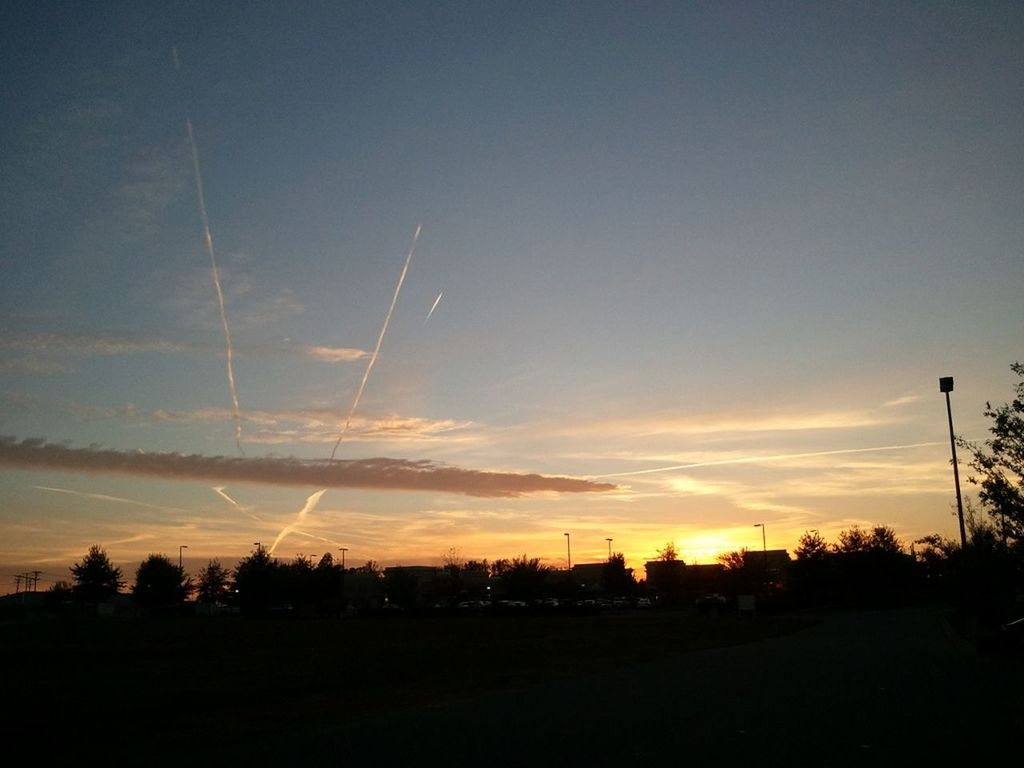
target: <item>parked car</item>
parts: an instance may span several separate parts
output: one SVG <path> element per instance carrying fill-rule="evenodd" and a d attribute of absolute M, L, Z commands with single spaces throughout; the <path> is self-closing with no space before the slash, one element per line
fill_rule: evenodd
<path fill-rule="evenodd" d="M 698 598 L 695 602 L 698 611 L 702 613 L 716 613 L 727 605 L 727 599 L 722 595 L 718 593 L 712 593 Z"/>

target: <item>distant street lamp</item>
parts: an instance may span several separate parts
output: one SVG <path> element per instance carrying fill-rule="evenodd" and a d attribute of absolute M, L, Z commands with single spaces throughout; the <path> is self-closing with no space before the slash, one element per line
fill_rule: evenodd
<path fill-rule="evenodd" d="M 953 377 L 940 377 L 939 382 L 939 391 L 945 394 L 947 409 L 955 487 L 957 504 L 959 528 L 962 550 L 966 549 L 966 538 L 963 509 L 955 445 L 955 441 L 949 393 L 954 390 L 954 382 Z"/>
<path fill-rule="evenodd" d="M 261 553 L 262 545 L 261 547 L 261 542 L 255 542 L 253 543 L 256 548 L 257 554 Z"/>
<path fill-rule="evenodd" d="M 764 559 L 765 572 L 767 573 L 768 567 L 768 561 L 766 543 L 766 534 L 765 532 L 766 528 L 765 524 L 762 522 L 754 525 L 754 527 L 760 527 L 762 530 L 763 545 Z"/>
<path fill-rule="evenodd" d="M 346 547 L 340 547 L 339 550 L 342 554 L 342 561 L 341 566 L 343 571 L 345 567 L 345 554 L 348 550 L 348 548 Z"/>
<path fill-rule="evenodd" d="M 608 543 L 608 556 L 609 562 L 611 559 L 611 544 L 613 540 L 612 538 L 605 538 Z"/>
<path fill-rule="evenodd" d="M 571 554 L 570 537 L 570 533 L 567 532 L 563 534 L 566 538 L 567 544 L 567 567 L 571 572 Z"/>
<path fill-rule="evenodd" d="M 182 550 L 188 548 L 188 545 L 179 545 L 179 571 L 182 571 L 183 567 Z"/>

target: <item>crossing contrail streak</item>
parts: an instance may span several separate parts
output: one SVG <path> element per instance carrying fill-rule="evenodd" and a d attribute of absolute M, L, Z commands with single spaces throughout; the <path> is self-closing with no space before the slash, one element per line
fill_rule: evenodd
<path fill-rule="evenodd" d="M 226 313 L 224 300 L 204 196 L 198 152 L 191 120 L 187 117 L 186 125 L 192 156 L 198 201 L 203 230 L 204 243 L 211 262 L 212 276 L 218 301 L 219 311 L 225 341 L 227 378 L 232 405 L 232 416 L 234 421 L 236 445 L 240 454 L 244 455 L 241 440 L 241 420 L 233 367 L 233 350 L 230 330 Z"/>
<path fill-rule="evenodd" d="M 715 466 L 773 461 L 824 456 L 862 453 L 928 447 L 945 444 L 933 441 L 910 444 L 882 446 L 864 448 L 844 449 L 799 453 L 742 457 L 659 467 L 655 468 L 588 476 L 594 478 L 624 477 Z"/>
<path fill-rule="evenodd" d="M 294 522 L 284 527 L 278 535 L 269 549 L 268 554 L 272 556 L 278 544 L 290 533 L 295 532 L 295 527 L 303 521 L 308 513 L 315 508 L 327 489 L 326 488 L 315 492 L 308 497 L 303 507 L 299 512 Z"/>
<path fill-rule="evenodd" d="M 251 512 L 249 507 L 241 505 L 225 492 L 225 486 L 217 486 L 210 489 L 234 507 L 245 514 L 252 519 L 258 521 L 262 522 L 261 518 Z"/>
<path fill-rule="evenodd" d="M 398 281 L 387 313 L 376 344 L 349 412 L 344 426 L 332 450 L 330 458 L 333 462 L 338 447 L 349 428 L 351 420 L 355 412 L 364 390 L 373 367 L 377 359 L 393 312 L 403 283 L 405 278 L 421 232 L 421 225 L 417 225 L 414 236 Z"/>
<path fill-rule="evenodd" d="M 424 321 L 424 325 L 428 321 L 434 312 L 440 302 L 443 295 L 443 291 L 441 291 L 435 300 Z"/>

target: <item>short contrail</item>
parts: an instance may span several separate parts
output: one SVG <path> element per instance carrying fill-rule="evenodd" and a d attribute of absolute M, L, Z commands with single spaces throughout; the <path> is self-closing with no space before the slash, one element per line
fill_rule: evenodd
<path fill-rule="evenodd" d="M 233 506 L 254 520 L 262 522 L 261 518 L 251 512 L 249 507 L 240 505 L 237 501 L 227 494 L 224 486 L 210 487 L 217 494 Z"/>
<path fill-rule="evenodd" d="M 421 225 L 417 225 L 413 239 L 397 284 L 374 350 L 371 356 L 343 428 L 332 450 L 330 458 L 333 462 L 338 447 L 349 428 L 351 420 L 354 414 L 364 390 L 371 371 L 376 361 L 402 286 L 405 278 L 421 232 Z"/>
<path fill-rule="evenodd" d="M 706 467 L 772 461 L 823 456 L 896 450 L 943 445 L 944 442 L 929 442 L 850 449 L 842 449 L 823 451 L 762 456 L 752 456 L 667 466 L 649 469 L 588 476 L 596 479 L 603 478 L 633 476 Z"/>
<path fill-rule="evenodd" d="M 295 530 L 295 527 L 303 521 L 308 513 L 314 509 L 327 489 L 322 489 L 315 492 L 308 497 L 303 507 L 299 512 L 294 522 L 284 527 L 278 535 L 269 549 L 268 554 L 272 556 L 277 546 L 287 535 Z"/>
<path fill-rule="evenodd" d="M 424 325 L 428 321 L 434 312 L 440 302 L 443 295 L 443 291 L 441 291 L 435 300 L 424 321 Z"/>
<path fill-rule="evenodd" d="M 244 455 L 241 442 L 241 421 L 233 368 L 233 351 L 230 330 L 226 314 L 224 300 L 205 202 L 197 146 L 190 118 L 186 118 L 186 127 L 192 154 L 198 201 L 203 228 L 204 241 L 211 263 L 213 281 L 217 296 L 220 316 L 226 345 L 227 377 L 232 404 L 232 415 L 234 420 L 236 445 L 240 453 Z"/>

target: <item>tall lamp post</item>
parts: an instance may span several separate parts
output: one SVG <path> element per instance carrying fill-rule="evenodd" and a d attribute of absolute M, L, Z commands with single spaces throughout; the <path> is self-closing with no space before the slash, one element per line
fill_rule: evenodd
<path fill-rule="evenodd" d="M 952 459 L 957 506 L 960 537 L 962 550 L 966 550 L 966 538 L 963 509 L 958 470 L 958 464 L 956 455 L 955 440 L 951 410 L 950 397 L 949 393 L 954 390 L 954 382 L 953 377 L 940 377 L 939 382 L 939 391 L 945 394 L 947 409 Z"/>
<path fill-rule="evenodd" d="M 182 553 L 183 549 L 188 548 L 188 545 L 179 545 L 179 572 L 183 572 L 183 562 Z"/>
<path fill-rule="evenodd" d="M 570 572 L 571 570 L 571 552 L 570 537 L 570 533 L 567 532 L 563 534 L 566 538 L 567 546 L 567 567 Z"/>
<path fill-rule="evenodd" d="M 611 558 L 611 544 L 613 540 L 612 538 L 605 538 L 608 543 L 608 559 L 610 562 Z"/>
<path fill-rule="evenodd" d="M 345 568 L 345 554 L 348 550 L 348 548 L 346 547 L 340 547 L 339 550 L 342 554 L 342 562 L 341 564 L 343 572 Z"/>
<path fill-rule="evenodd" d="M 762 530 L 763 547 L 764 559 L 764 564 L 766 575 L 768 568 L 768 561 L 766 543 L 766 534 L 765 532 L 766 528 L 765 524 L 762 522 L 754 525 L 754 527 L 760 527 Z"/>

